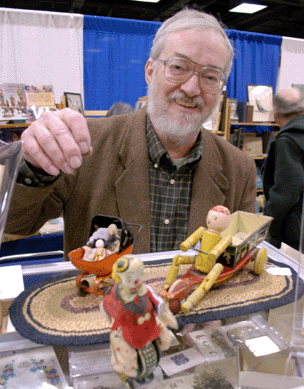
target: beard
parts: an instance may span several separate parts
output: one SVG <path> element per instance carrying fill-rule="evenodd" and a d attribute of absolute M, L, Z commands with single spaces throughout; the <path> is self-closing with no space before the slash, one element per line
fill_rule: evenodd
<path fill-rule="evenodd" d="M 182 91 L 175 91 L 170 94 L 169 98 L 165 101 L 159 97 L 157 82 L 154 76 L 148 88 L 148 104 L 147 111 L 150 115 L 155 129 L 162 137 L 166 141 L 177 146 L 184 145 L 190 136 L 198 135 L 203 123 L 207 120 L 211 113 L 204 114 L 204 100 L 200 97 L 190 97 Z M 177 111 L 168 114 L 168 108 L 171 101 L 175 101 L 177 103 L 187 107 L 199 108 L 199 112 L 185 114 Z"/>

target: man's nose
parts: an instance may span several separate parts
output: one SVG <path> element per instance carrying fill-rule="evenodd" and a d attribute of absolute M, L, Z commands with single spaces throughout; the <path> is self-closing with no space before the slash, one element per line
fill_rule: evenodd
<path fill-rule="evenodd" d="M 201 94 L 201 88 L 200 83 L 199 76 L 197 72 L 195 72 L 189 79 L 180 86 L 181 90 L 185 92 L 189 97 L 192 97 L 197 96 Z"/>

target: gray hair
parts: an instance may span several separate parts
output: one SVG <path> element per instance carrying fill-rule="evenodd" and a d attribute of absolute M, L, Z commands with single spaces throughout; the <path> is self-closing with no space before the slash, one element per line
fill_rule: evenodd
<path fill-rule="evenodd" d="M 295 87 L 293 88 L 287 88 L 291 91 L 298 92 L 298 96 L 295 92 L 291 95 L 286 94 L 286 89 L 283 91 L 276 94 L 274 98 L 273 104 L 277 114 L 283 117 L 287 117 L 292 115 L 304 113 L 304 91 L 300 88 Z"/>
<path fill-rule="evenodd" d="M 183 9 L 167 20 L 160 26 L 155 36 L 151 50 L 150 58 L 155 59 L 159 57 L 165 46 L 168 35 L 174 32 L 177 32 L 182 30 L 199 28 L 212 29 L 220 33 L 223 38 L 227 48 L 228 56 L 227 63 L 224 70 L 225 75 L 228 77 L 231 69 L 234 55 L 234 50 L 221 22 L 219 21 L 213 16 L 204 12 L 199 11 L 192 9 Z"/>
<path fill-rule="evenodd" d="M 130 113 L 134 111 L 132 106 L 130 104 L 121 102 L 117 102 L 119 103 L 114 103 L 110 108 L 107 113 L 106 116 L 107 117 L 120 114 L 125 114 Z"/>

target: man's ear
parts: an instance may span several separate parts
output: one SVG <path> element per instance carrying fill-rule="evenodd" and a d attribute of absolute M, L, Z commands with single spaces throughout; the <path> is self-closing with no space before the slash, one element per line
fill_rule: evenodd
<path fill-rule="evenodd" d="M 147 84 L 150 85 L 151 83 L 153 71 L 154 71 L 153 66 L 153 60 L 150 58 L 149 58 L 145 66 L 145 79 Z"/>

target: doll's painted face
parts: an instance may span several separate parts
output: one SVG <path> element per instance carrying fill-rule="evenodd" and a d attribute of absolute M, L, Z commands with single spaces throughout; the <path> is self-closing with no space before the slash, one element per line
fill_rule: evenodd
<path fill-rule="evenodd" d="M 218 207 L 213 207 L 208 213 L 206 223 L 207 223 L 207 227 L 210 231 L 214 232 L 219 233 L 226 229 L 228 227 L 230 220 L 231 217 L 230 212 L 227 208 L 220 206 L 222 207 L 216 206 Z"/>
<path fill-rule="evenodd" d="M 141 285 L 144 279 L 144 268 L 143 264 L 140 260 L 134 259 L 135 260 L 132 259 L 129 263 L 129 267 L 124 271 L 118 274 L 120 275 L 121 281 L 123 285 L 124 286 L 130 289 L 132 289 L 136 288 Z"/>

